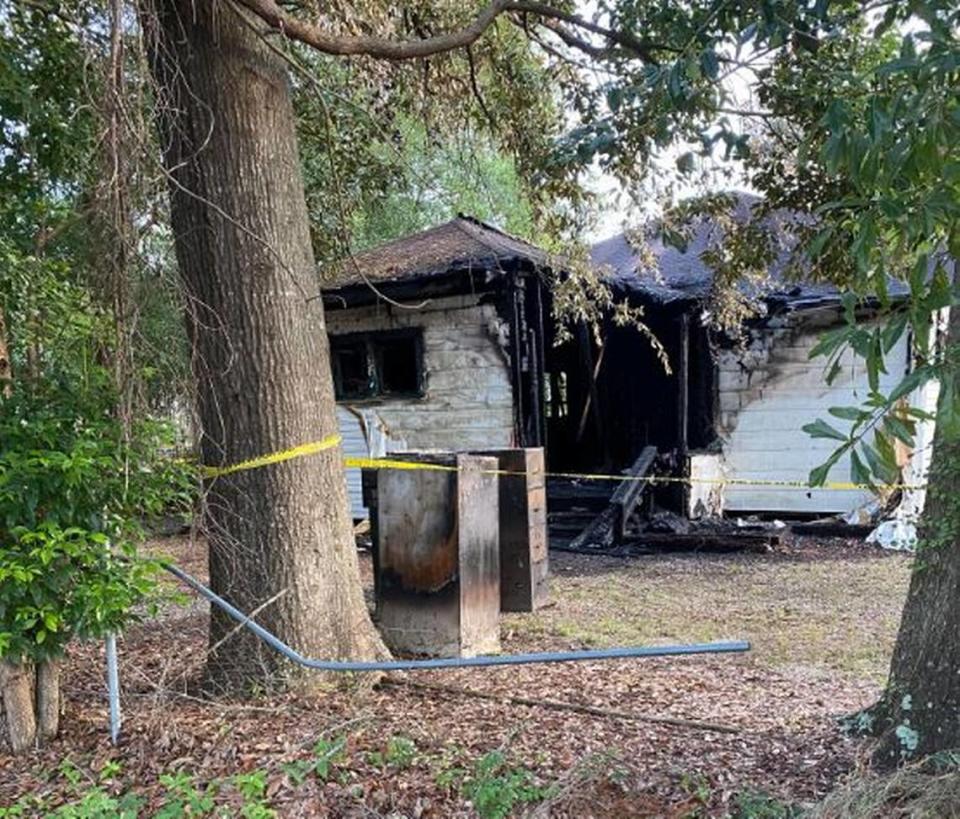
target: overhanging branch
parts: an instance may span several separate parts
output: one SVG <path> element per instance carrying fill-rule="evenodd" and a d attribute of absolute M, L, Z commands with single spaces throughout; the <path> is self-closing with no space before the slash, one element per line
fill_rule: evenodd
<path fill-rule="evenodd" d="M 288 14 L 273 0 L 236 0 L 273 29 L 291 39 L 296 40 L 324 53 L 341 56 L 361 55 L 396 61 L 422 58 L 470 46 L 479 39 L 500 15 L 510 13 L 531 15 L 565 24 L 600 36 L 642 59 L 652 60 L 651 53 L 657 46 L 626 33 L 612 30 L 591 22 L 576 14 L 557 9 L 545 3 L 522 0 L 493 0 L 481 10 L 471 23 L 461 29 L 429 37 L 407 40 L 397 40 L 369 35 L 353 36 L 332 34 L 322 27 Z"/>

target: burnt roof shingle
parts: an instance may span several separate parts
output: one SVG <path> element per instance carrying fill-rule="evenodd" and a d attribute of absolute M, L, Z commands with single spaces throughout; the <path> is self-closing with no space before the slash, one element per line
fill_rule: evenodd
<path fill-rule="evenodd" d="M 681 249 L 665 241 L 652 224 L 646 247 L 655 263 L 655 270 L 645 270 L 642 256 L 631 244 L 626 234 L 619 234 L 594 244 L 590 251 L 591 261 L 603 269 L 607 279 L 613 286 L 659 305 L 702 302 L 709 294 L 713 285 L 714 271 L 703 259 L 703 255 L 714 242 L 723 242 L 723 231 L 711 218 L 704 218 L 696 224 L 685 249 Z M 839 302 L 841 291 L 832 284 L 791 278 L 786 275 L 787 262 L 796 242 L 791 226 L 811 219 L 809 215 L 781 211 L 769 216 L 768 228 L 779 250 L 768 270 L 769 283 L 754 295 L 770 304 L 778 304 L 791 309 L 801 309 Z M 749 193 L 735 192 L 731 194 L 734 217 L 739 221 L 752 218 L 753 209 L 762 201 L 759 197 Z M 901 297 L 907 292 L 901 283 L 890 278 L 887 290 L 892 297 Z"/>
<path fill-rule="evenodd" d="M 345 260 L 333 265 L 321 272 L 324 290 L 335 289 L 363 283 L 364 279 L 379 282 L 435 277 L 450 272 L 467 269 L 494 270 L 508 263 L 527 262 L 539 267 L 548 265 L 549 255 L 535 246 L 479 220 L 461 214 L 450 221 L 418 233 L 396 239 L 354 255 L 352 260 Z"/>

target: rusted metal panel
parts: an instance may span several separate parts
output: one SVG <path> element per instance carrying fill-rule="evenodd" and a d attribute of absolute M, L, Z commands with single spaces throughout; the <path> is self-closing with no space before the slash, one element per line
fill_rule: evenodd
<path fill-rule="evenodd" d="M 486 450 L 478 454 L 496 456 L 500 472 L 516 474 L 501 474 L 499 480 L 500 603 L 501 611 L 520 612 L 533 611 L 546 604 L 548 595 L 548 548 L 544 450 L 540 448 Z"/>
<path fill-rule="evenodd" d="M 396 653 L 438 656 L 468 656 L 499 651 L 499 584 L 498 501 L 494 459 L 462 455 L 399 453 L 399 459 L 459 467 L 458 472 L 385 469 L 377 472 L 365 471 L 364 491 L 376 523 L 373 527 L 378 621 L 386 644 Z"/>

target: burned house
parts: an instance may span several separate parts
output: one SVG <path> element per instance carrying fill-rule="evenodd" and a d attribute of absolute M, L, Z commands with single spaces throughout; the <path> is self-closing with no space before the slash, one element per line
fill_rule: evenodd
<path fill-rule="evenodd" d="M 802 488 L 789 484 L 806 483 L 811 470 L 828 460 L 838 442 L 808 437 L 801 427 L 823 417 L 842 430 L 847 422 L 829 416 L 829 408 L 860 404 L 870 393 L 865 363 L 847 350 L 839 361 L 839 375 L 827 385 L 825 359 L 809 355 L 825 331 L 844 323 L 840 291 L 830 285 L 792 281 L 783 274 L 781 259 L 771 264 L 767 280 L 754 297 L 760 313 L 744 323 L 739 340 L 711 329 L 705 310 L 709 306 L 714 273 L 703 258 L 717 228 L 708 219 L 698 225 L 683 250 L 653 235 L 639 252 L 623 233 L 594 245 L 591 260 L 604 269 L 614 291 L 645 311 L 675 365 L 672 376 L 654 368 L 648 359 L 628 369 L 635 381 L 623 371 L 629 361 L 641 361 L 636 343 L 622 332 L 612 331 L 606 340 L 608 369 L 600 371 L 596 387 L 604 420 L 610 429 L 632 429 L 631 449 L 647 443 L 677 455 L 676 473 L 691 478 L 679 501 L 689 517 L 758 513 L 793 518 L 855 512 L 874 500 L 869 490 L 846 487 Z M 928 462 L 933 423 L 918 424 L 916 450 L 899 452 L 905 484 L 921 484 Z M 880 375 L 880 391 L 889 392 L 909 371 L 913 362 L 910 335 L 904 333 L 885 357 L 886 372 Z M 928 385 L 910 400 L 931 412 L 936 406 L 936 385 Z M 830 482 L 850 482 L 849 458 L 844 458 L 830 471 Z M 858 321 L 869 322 L 875 313 L 868 305 L 859 311 Z M 749 209 L 756 200 L 742 196 L 737 207 Z M 891 296 L 902 297 L 906 291 L 891 282 Z M 666 405 L 668 417 L 660 417 L 656 407 Z M 907 502 L 919 507 L 923 500 L 914 498 Z"/>
<path fill-rule="evenodd" d="M 550 271 L 546 252 L 475 219 L 462 217 L 360 254 L 341 266 L 323 293 L 341 431 L 347 455 L 379 455 L 398 450 L 478 450 L 545 445 L 542 373 L 549 339 L 546 279 Z M 359 470 L 349 470 L 348 483 L 355 516 L 363 515 Z"/>
<path fill-rule="evenodd" d="M 669 370 L 647 338 L 631 326 L 620 326 L 611 318 L 595 333 L 583 328 L 562 345 L 555 344 L 550 281 L 565 274 L 541 249 L 475 219 L 462 217 L 359 254 L 329 278 L 324 296 L 341 430 L 347 455 L 379 455 L 402 450 L 472 451 L 506 447 L 544 447 L 548 472 L 618 474 L 628 469 L 650 469 L 654 451 L 659 472 L 681 480 L 657 490 L 656 503 L 691 517 L 752 512 L 784 516 L 810 516 L 848 512 L 870 501 L 869 493 L 844 489 L 802 489 L 777 484 L 801 481 L 834 450 L 830 442 L 810 439 L 800 428 L 833 407 L 858 403 L 867 393 L 867 377 L 861 363 L 850 357 L 832 386 L 825 385 L 822 363 L 808 359 L 821 331 L 841 321 L 840 293 L 826 286 L 777 283 L 763 292 L 763 316 L 745 326 L 745 345 L 721 344 L 702 316 L 713 274 L 701 256 L 707 237 L 696 235 L 683 251 L 654 239 L 648 248 L 656 262 L 656 275 L 642 272 L 639 255 L 622 234 L 593 246 L 592 259 L 601 267 L 616 298 L 644 310 L 644 321 L 663 347 Z M 571 502 L 557 480 L 549 482 L 551 510 L 562 516 L 565 507 L 602 509 L 618 488 L 614 482 L 573 481 Z M 904 335 L 890 353 L 881 388 L 893 387 L 911 365 L 910 339 Z M 347 476 L 355 515 L 364 515 L 359 470 Z M 923 468 L 922 432 L 914 459 L 904 458 L 906 476 Z M 832 474 L 847 481 L 849 472 L 841 462 Z"/>

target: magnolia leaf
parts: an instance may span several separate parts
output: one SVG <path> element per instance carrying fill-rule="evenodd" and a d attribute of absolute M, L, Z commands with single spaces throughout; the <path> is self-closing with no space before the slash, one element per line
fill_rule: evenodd
<path fill-rule="evenodd" d="M 882 460 L 893 465 L 896 461 L 895 449 L 891 439 L 880 429 L 875 429 L 874 436 L 874 447 Z"/>
<path fill-rule="evenodd" d="M 884 354 L 888 354 L 892 350 L 903 334 L 908 324 L 908 317 L 906 313 L 901 313 L 893 318 L 884 328 L 882 332 L 882 346 Z"/>
<path fill-rule="evenodd" d="M 833 361 L 825 379 L 827 384 L 831 386 L 842 371 L 842 368 L 839 357 Z"/>
<path fill-rule="evenodd" d="M 899 471 L 893 457 L 891 457 L 892 453 L 886 453 L 882 454 L 865 442 L 861 442 L 861 450 L 866 458 L 871 470 L 875 476 L 885 483 L 895 483 L 899 477 Z"/>
<path fill-rule="evenodd" d="M 816 421 L 803 426 L 802 430 L 810 436 L 814 438 L 824 438 L 846 442 L 848 436 L 833 427 L 825 421 L 821 419 L 817 419 Z"/>
<path fill-rule="evenodd" d="M 808 480 L 809 486 L 822 486 L 825 482 L 829 472 L 847 450 L 847 445 L 839 448 L 822 464 L 811 470 L 809 474 Z"/>
<path fill-rule="evenodd" d="M 841 407 L 829 407 L 828 412 L 835 417 L 845 420 L 860 422 L 870 417 L 870 413 L 853 406 L 847 406 Z"/>
<path fill-rule="evenodd" d="M 893 436 L 909 447 L 913 448 L 915 444 L 913 433 L 915 432 L 915 426 L 913 422 L 901 420 L 894 415 L 887 415 L 883 420 L 884 428 Z"/>
<path fill-rule="evenodd" d="M 843 327 L 828 331 L 821 335 L 817 343 L 813 346 L 808 354 L 808 358 L 811 359 L 826 355 L 830 355 L 836 351 L 849 340 L 849 327 Z"/>
<path fill-rule="evenodd" d="M 851 481 L 854 483 L 872 485 L 870 470 L 866 467 L 856 451 L 852 449 L 850 462 L 851 466 Z"/>
<path fill-rule="evenodd" d="M 928 372 L 923 369 L 919 369 L 907 374 L 888 396 L 887 400 L 891 405 L 915 390 L 929 378 Z"/>

